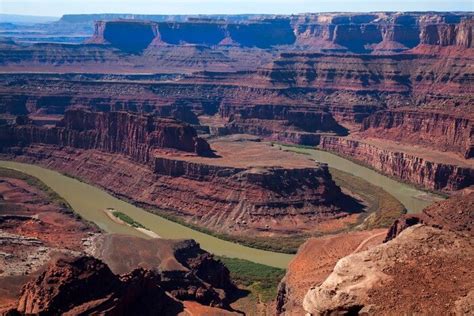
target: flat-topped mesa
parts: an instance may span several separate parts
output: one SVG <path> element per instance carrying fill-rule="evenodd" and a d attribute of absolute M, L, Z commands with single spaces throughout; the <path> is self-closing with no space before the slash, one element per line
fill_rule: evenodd
<path fill-rule="evenodd" d="M 231 23 L 220 20 L 205 19 L 205 20 L 191 19 L 185 22 L 160 22 L 129 20 L 107 21 L 96 21 L 94 36 L 86 43 L 97 44 L 110 44 L 122 50 L 134 53 L 139 53 L 149 46 L 172 45 L 205 45 L 209 46 L 222 45 L 235 45 L 245 47 L 269 48 L 273 46 L 294 44 L 295 38 L 289 19 L 264 19 L 253 22 Z"/>
<path fill-rule="evenodd" d="M 108 152 L 123 154 L 130 157 L 134 160 L 143 163 L 149 162 L 152 151 L 157 148 L 171 148 L 181 151 L 193 153 L 200 155 L 212 155 L 212 151 L 206 141 L 198 137 L 195 129 L 190 126 L 171 119 L 156 118 L 152 115 L 147 115 L 124 112 L 94 112 L 82 109 L 72 109 L 65 112 L 64 119 L 55 127 L 39 127 L 17 120 L 18 124 L 14 126 L 2 126 L 2 136 L 0 142 L 3 147 L 33 144 L 37 143 L 71 147 L 85 149 L 97 149 Z"/>
<path fill-rule="evenodd" d="M 343 208 L 344 203 L 352 203 L 351 198 L 343 194 L 332 178 L 327 165 L 315 163 L 306 157 L 284 151 L 259 141 L 231 137 L 212 140 L 211 145 L 216 154 L 213 158 L 193 154 L 203 146 L 205 153 L 209 152 L 209 143 L 197 144 L 190 142 L 186 150 L 162 149 L 171 140 L 175 140 L 169 145 L 187 144 L 186 140 L 194 140 L 194 129 L 191 133 L 186 126 L 160 128 L 162 120 L 153 121 L 146 116 L 121 112 L 99 113 L 84 111 L 74 116 L 71 111 L 65 118 L 62 127 L 40 127 L 29 125 L 2 126 L 0 142 L 4 152 L 23 162 L 34 162 L 64 172 L 105 188 L 117 194 L 184 220 L 189 223 L 219 232 L 234 235 L 251 232 L 259 236 L 271 233 L 286 235 L 296 232 L 310 232 L 320 230 L 320 224 L 350 216 L 357 217 L 358 207 Z M 165 142 L 162 137 L 170 137 Z M 87 119 L 90 114 L 94 119 Z"/>
<path fill-rule="evenodd" d="M 158 35 L 157 24 L 152 22 L 128 20 L 116 21 L 110 22 L 100 21 L 96 22 L 93 37 L 88 42 L 92 44 L 99 44 L 108 43 L 124 51 L 132 53 L 137 53 L 143 51 Z"/>
<path fill-rule="evenodd" d="M 450 46 L 472 47 L 472 26 L 470 14 L 441 13 L 437 14 L 409 13 L 371 13 L 367 14 L 347 13 L 329 13 L 325 14 L 286 16 L 267 18 L 262 17 L 244 21 L 209 19 L 195 19 L 153 22 L 152 21 L 124 20 L 100 21 L 96 23 L 95 32 L 89 43 L 108 43 L 125 51 L 132 52 L 140 52 L 150 45 L 177 45 L 188 44 L 213 46 L 217 45 L 266 48 L 290 45 L 291 46 L 308 48 L 313 50 L 360 53 L 383 53 L 398 52 L 413 48 L 419 44 Z"/>
<path fill-rule="evenodd" d="M 434 148 L 439 150 L 456 152 L 466 159 L 474 157 L 474 127 L 473 120 L 466 115 L 461 113 L 451 113 L 432 111 L 423 111 L 408 109 L 396 109 L 377 112 L 364 119 L 361 129 L 361 136 L 385 139 L 390 139 L 396 141 L 400 141 L 406 144 L 411 144 Z"/>

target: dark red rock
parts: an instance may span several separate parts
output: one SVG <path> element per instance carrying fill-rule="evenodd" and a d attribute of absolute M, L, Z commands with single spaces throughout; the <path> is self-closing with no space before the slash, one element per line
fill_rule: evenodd
<path fill-rule="evenodd" d="M 183 309 L 181 304 L 168 296 L 159 284 L 160 276 L 152 272 L 139 269 L 120 277 L 114 275 L 104 263 L 92 257 L 80 257 L 71 259 L 61 259 L 51 265 L 35 280 L 25 285 L 22 290 L 17 309 L 20 314 L 60 314 L 65 313 L 78 314 L 105 313 L 109 315 L 154 315 L 158 314 L 169 315 L 175 314 Z"/>
<path fill-rule="evenodd" d="M 319 146 L 322 149 L 327 150 L 348 158 L 354 159 L 375 169 L 383 173 L 433 190 L 446 191 L 454 191 L 468 187 L 474 184 L 474 170 L 468 166 L 460 166 L 453 164 L 431 161 L 428 159 L 400 151 L 383 148 L 367 143 L 357 139 L 349 139 L 340 137 L 322 136 Z"/>

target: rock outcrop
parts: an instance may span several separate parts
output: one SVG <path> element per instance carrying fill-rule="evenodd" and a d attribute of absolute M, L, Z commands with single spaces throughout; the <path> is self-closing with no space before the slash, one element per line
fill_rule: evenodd
<path fill-rule="evenodd" d="M 468 166 L 459 166 L 454 164 L 431 161 L 405 152 L 376 146 L 361 140 L 336 137 L 321 137 L 319 148 L 327 150 L 348 158 L 356 160 L 390 176 L 418 185 L 434 190 L 455 191 L 472 185 L 474 181 L 474 169 Z"/>
<path fill-rule="evenodd" d="M 159 274 L 141 269 L 137 269 L 130 273 L 120 276 L 114 275 L 105 263 L 92 257 L 79 257 L 71 259 L 61 259 L 53 264 L 35 280 L 25 285 L 20 296 L 17 311 L 21 314 L 41 314 L 45 313 L 52 314 L 102 314 L 121 315 L 125 314 L 136 315 L 174 315 L 183 310 L 182 304 L 166 294 L 160 286 L 160 278 Z"/>
<path fill-rule="evenodd" d="M 465 229 L 468 225 L 472 227 L 472 207 L 474 193 L 459 197 L 464 202 L 449 200 L 433 206 L 425 212 L 432 215 L 430 225 L 414 225 L 404 230 L 394 239 L 366 251 L 348 256 L 340 260 L 329 277 L 320 285 L 309 290 L 304 299 L 303 307 L 311 315 L 325 315 L 333 313 L 364 313 L 382 315 L 419 313 L 463 315 L 467 311 L 472 311 L 474 307 L 471 300 L 474 281 L 470 268 L 474 263 L 474 248 L 471 231 Z M 471 214 L 464 216 L 461 226 L 451 214 Z"/>
<path fill-rule="evenodd" d="M 301 245 L 296 256 L 289 264 L 286 275 L 279 284 L 276 306 L 276 314 L 285 316 L 304 315 L 303 302 L 304 296 L 310 287 L 316 284 L 321 284 L 331 273 L 338 260 L 352 253 L 363 251 L 382 243 L 384 237 L 386 233 L 386 229 L 379 229 L 370 231 L 356 231 L 321 237 L 311 238 Z"/>
<path fill-rule="evenodd" d="M 94 240 L 95 247 L 91 255 L 103 261 L 109 266 L 113 273 L 121 275 L 131 273 L 137 268 L 148 270 L 159 271 L 159 283 L 161 288 L 178 300 L 192 300 L 204 305 L 225 308 L 229 307 L 230 300 L 236 289 L 230 278 L 228 269 L 210 254 L 202 249 L 194 240 L 173 240 L 153 239 L 149 240 L 130 236 L 110 234 L 98 236 Z"/>

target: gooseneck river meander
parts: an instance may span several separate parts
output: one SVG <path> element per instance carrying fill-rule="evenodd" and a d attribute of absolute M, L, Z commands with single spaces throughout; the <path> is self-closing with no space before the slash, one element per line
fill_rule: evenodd
<path fill-rule="evenodd" d="M 101 189 L 64 175 L 58 172 L 35 165 L 8 161 L 0 161 L 0 167 L 14 169 L 38 178 L 68 202 L 73 209 L 85 219 L 95 223 L 106 232 L 135 235 L 145 237 L 142 233 L 129 226 L 120 224 L 110 219 L 103 210 L 107 208 L 113 208 L 126 214 L 163 238 L 178 239 L 194 239 L 199 242 L 202 248 L 214 254 L 244 259 L 271 266 L 283 268 L 287 266 L 293 255 L 255 249 L 217 238 L 168 220 L 144 210 L 127 202 L 121 200 Z M 409 212 L 417 213 L 440 197 L 416 189 L 410 186 L 396 181 L 367 168 L 332 154 L 317 150 L 292 148 L 292 150 L 306 153 L 317 161 L 326 163 L 331 167 L 341 170 L 362 178 L 373 184 L 381 187 L 400 201 Z"/>

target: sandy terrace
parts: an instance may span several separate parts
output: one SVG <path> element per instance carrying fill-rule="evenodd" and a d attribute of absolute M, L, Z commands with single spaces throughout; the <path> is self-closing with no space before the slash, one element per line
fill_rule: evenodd
<path fill-rule="evenodd" d="M 291 169 L 304 168 L 316 168 L 317 164 L 305 156 L 282 150 L 277 146 L 273 147 L 267 143 L 256 141 L 255 137 L 240 135 L 233 135 L 215 139 L 209 141 L 211 147 L 215 152 L 215 154 L 219 156 L 215 158 L 201 157 L 194 155 L 178 153 L 174 152 L 172 153 L 160 150 L 155 152 L 155 156 L 187 161 L 201 164 L 223 166 L 239 168 L 253 168 L 278 167 Z"/>
<path fill-rule="evenodd" d="M 402 144 L 398 142 L 390 140 L 385 139 L 367 138 L 362 139 L 354 135 L 347 138 L 352 139 L 378 147 L 384 149 L 392 151 L 401 152 L 418 157 L 422 158 L 428 161 L 440 163 L 447 164 L 455 165 L 463 167 L 474 168 L 474 159 L 466 159 L 462 158 L 459 154 L 452 152 L 445 152 L 417 145 L 408 144 Z"/>

